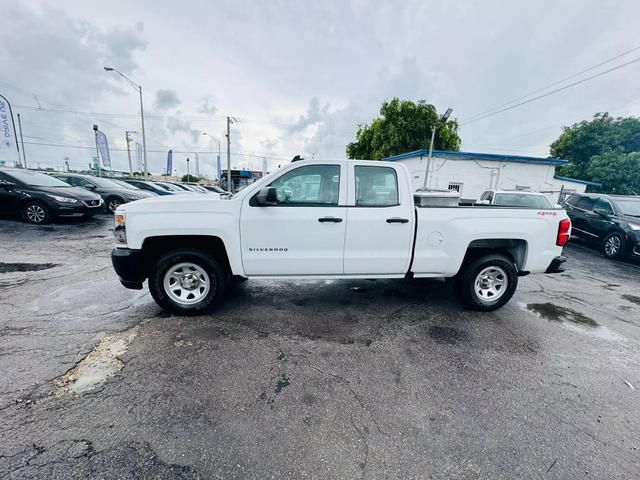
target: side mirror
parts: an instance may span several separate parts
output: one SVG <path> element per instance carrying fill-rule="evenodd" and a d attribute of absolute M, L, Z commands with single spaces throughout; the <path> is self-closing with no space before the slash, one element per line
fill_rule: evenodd
<path fill-rule="evenodd" d="M 6 191 L 10 191 L 14 189 L 15 188 L 15 184 L 12 182 L 4 181 L 3 180 L 0 184 Z"/>
<path fill-rule="evenodd" d="M 261 189 L 257 194 L 255 198 L 257 206 L 273 206 L 278 204 L 277 193 L 277 189 L 274 187 L 267 187 Z"/>
<path fill-rule="evenodd" d="M 97 189 L 96 185 L 88 184 L 83 187 L 89 190 L 93 190 L 92 191 Z"/>
<path fill-rule="evenodd" d="M 608 216 L 609 214 L 609 213 L 608 209 L 603 208 L 599 207 L 597 207 L 593 209 L 593 212 L 604 217 Z"/>

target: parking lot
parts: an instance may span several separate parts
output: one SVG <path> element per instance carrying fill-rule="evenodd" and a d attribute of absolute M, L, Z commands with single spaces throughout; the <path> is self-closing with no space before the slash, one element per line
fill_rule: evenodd
<path fill-rule="evenodd" d="M 640 265 L 606 260 L 592 248 L 572 242 L 564 251 L 569 258 L 565 274 L 523 277 L 513 301 L 493 314 L 463 311 L 446 283 L 426 280 L 273 282 L 252 280 L 238 285 L 224 305 L 211 316 L 184 318 L 163 314 L 145 290 L 133 291 L 121 287 L 110 265 L 111 218 L 101 215 L 90 221 L 37 227 L 8 219 L 0 219 L 0 478 L 487 478 L 636 478 L 640 469 Z"/>

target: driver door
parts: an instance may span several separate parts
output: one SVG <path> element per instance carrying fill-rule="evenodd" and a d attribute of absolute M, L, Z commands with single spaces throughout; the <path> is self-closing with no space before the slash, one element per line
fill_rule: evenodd
<path fill-rule="evenodd" d="M 339 163 L 328 163 L 320 165 L 302 165 L 287 171 L 268 185 L 277 189 L 278 200 L 276 205 L 260 206 L 256 203 L 257 192 L 245 199 L 241 214 L 241 241 L 243 266 L 246 274 L 255 276 L 312 275 L 341 275 L 343 271 L 343 260 L 345 236 L 346 210 L 344 204 L 346 197 L 346 173 L 342 171 Z"/>

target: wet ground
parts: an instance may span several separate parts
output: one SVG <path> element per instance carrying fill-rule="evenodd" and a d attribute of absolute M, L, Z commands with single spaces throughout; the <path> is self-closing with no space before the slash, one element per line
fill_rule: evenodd
<path fill-rule="evenodd" d="M 37 227 L 9 220 L 0 221 L 0 478 L 432 478 L 436 479 L 591 478 L 638 479 L 640 465 L 640 265 L 608 260 L 584 245 L 569 245 L 566 274 L 523 277 L 514 300 L 498 312 L 484 314 L 462 311 L 445 283 L 433 281 L 320 281 L 299 283 L 251 281 L 239 285 L 223 307 L 208 317 L 178 318 L 162 313 L 146 292 L 122 289 L 110 266 L 110 218 L 100 217 L 90 222 Z"/>

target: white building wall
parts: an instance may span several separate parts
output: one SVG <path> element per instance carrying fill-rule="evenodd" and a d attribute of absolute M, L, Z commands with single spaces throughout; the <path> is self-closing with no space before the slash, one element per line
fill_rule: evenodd
<path fill-rule="evenodd" d="M 562 181 L 554 179 L 555 166 L 542 164 L 493 161 L 484 159 L 480 160 L 466 159 L 451 157 L 433 157 L 432 162 L 430 179 L 427 186 L 432 189 L 447 190 L 451 183 L 461 183 L 461 198 L 477 200 L 484 191 L 491 188 L 514 190 L 519 187 L 525 189 L 545 193 L 553 203 L 557 203 L 559 193 L 563 185 L 565 190 L 569 189 L 575 192 L 585 192 L 585 185 Z M 397 160 L 409 168 L 414 188 L 423 187 L 425 173 L 427 165 L 427 156 Z"/>

